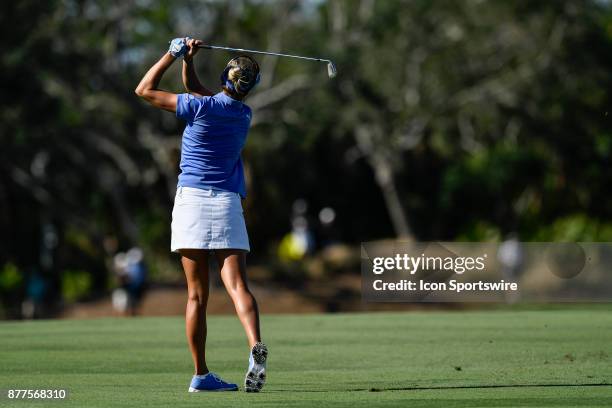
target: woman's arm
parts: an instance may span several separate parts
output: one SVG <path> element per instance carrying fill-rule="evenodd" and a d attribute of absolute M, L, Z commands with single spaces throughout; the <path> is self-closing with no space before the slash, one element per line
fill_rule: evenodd
<path fill-rule="evenodd" d="M 182 69 L 182 79 L 186 90 L 190 93 L 198 97 L 215 95 L 214 93 L 202 85 L 199 80 L 196 73 L 193 61 L 193 57 L 199 49 L 198 45 L 203 41 L 191 39 L 187 42 L 188 50 L 184 57 Z"/>
<path fill-rule="evenodd" d="M 176 110 L 177 95 L 166 91 L 160 90 L 158 88 L 159 83 L 164 73 L 177 57 L 175 57 L 167 52 L 158 62 L 149 69 L 140 82 L 135 90 L 136 94 L 154 106 L 168 111 L 175 112 Z"/>

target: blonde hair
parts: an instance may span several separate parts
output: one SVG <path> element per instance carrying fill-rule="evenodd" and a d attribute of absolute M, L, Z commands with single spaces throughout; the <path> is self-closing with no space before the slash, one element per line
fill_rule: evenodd
<path fill-rule="evenodd" d="M 222 84 L 223 89 L 231 93 L 242 97 L 246 96 L 256 83 L 256 79 L 259 74 L 259 67 L 256 61 L 250 57 L 246 56 L 239 56 L 228 62 L 226 69 L 226 77 L 233 86 L 234 90 L 229 88 L 226 83 Z"/>

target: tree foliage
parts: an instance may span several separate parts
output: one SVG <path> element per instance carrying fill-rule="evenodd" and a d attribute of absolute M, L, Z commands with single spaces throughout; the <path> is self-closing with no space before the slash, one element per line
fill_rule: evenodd
<path fill-rule="evenodd" d="M 0 121 L 0 232 L 0 270 L 44 271 L 59 289 L 63 270 L 85 270 L 93 275 L 92 288 L 106 288 L 107 239 L 117 238 L 120 248 L 140 244 L 156 262 L 167 258 L 170 213 L 177 175 L 182 124 L 170 115 L 145 106 L 132 93 L 145 69 L 164 52 L 169 38 L 190 34 L 209 43 L 333 58 L 339 69 L 338 79 L 329 82 L 323 65 L 290 59 L 260 58 L 264 80 L 248 102 L 256 113 L 245 153 L 250 198 L 245 204 L 255 258 L 264 259 L 289 227 L 290 207 L 296 198 L 307 198 L 313 211 L 332 205 L 338 213 L 337 226 L 345 242 L 357 242 L 396 235 L 421 239 L 499 239 L 514 231 L 523 239 L 612 239 L 612 201 L 609 196 L 612 138 L 609 115 L 612 62 L 612 11 L 608 2 L 448 1 L 250 1 L 212 2 L 153 0 L 136 2 L 66 1 L 22 1 L 5 3 L 0 18 L 2 34 Z M 215 87 L 228 53 L 203 51 L 197 57 L 198 73 L 207 85 Z M 168 89 L 180 92 L 179 70 L 174 67 L 162 84 Z"/>

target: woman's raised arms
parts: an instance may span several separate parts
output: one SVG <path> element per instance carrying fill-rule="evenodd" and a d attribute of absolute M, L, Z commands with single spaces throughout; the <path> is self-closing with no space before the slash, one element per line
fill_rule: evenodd
<path fill-rule="evenodd" d="M 163 75 L 168 68 L 174 61 L 177 58 L 168 51 L 156 64 L 152 66 L 144 76 L 136 88 L 135 93 L 140 97 L 144 99 L 153 106 L 172 112 L 176 112 L 176 107 L 177 95 L 173 93 L 158 89 L 159 83 Z"/>
<path fill-rule="evenodd" d="M 184 56 L 182 71 L 182 78 L 184 86 L 187 91 L 195 96 L 201 97 L 204 96 L 211 96 L 215 94 L 212 91 L 204 87 L 200 82 L 197 76 L 193 62 L 193 57 L 199 49 L 198 45 L 203 43 L 201 40 L 189 39 L 187 42 L 188 49 Z"/>

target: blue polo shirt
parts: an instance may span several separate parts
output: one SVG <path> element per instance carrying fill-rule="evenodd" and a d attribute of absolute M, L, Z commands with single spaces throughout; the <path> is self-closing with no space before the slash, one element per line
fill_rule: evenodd
<path fill-rule="evenodd" d="M 243 166 L 240 154 L 246 140 L 252 114 L 251 109 L 240 101 L 234 99 L 221 92 L 215 95 L 199 98 L 187 93 L 177 95 L 176 117 L 186 121 L 186 127 L 183 133 L 181 159 L 180 166 L 181 172 L 178 179 L 178 186 L 206 189 L 212 188 L 239 193 L 242 198 L 246 197 L 246 193 Z"/>

